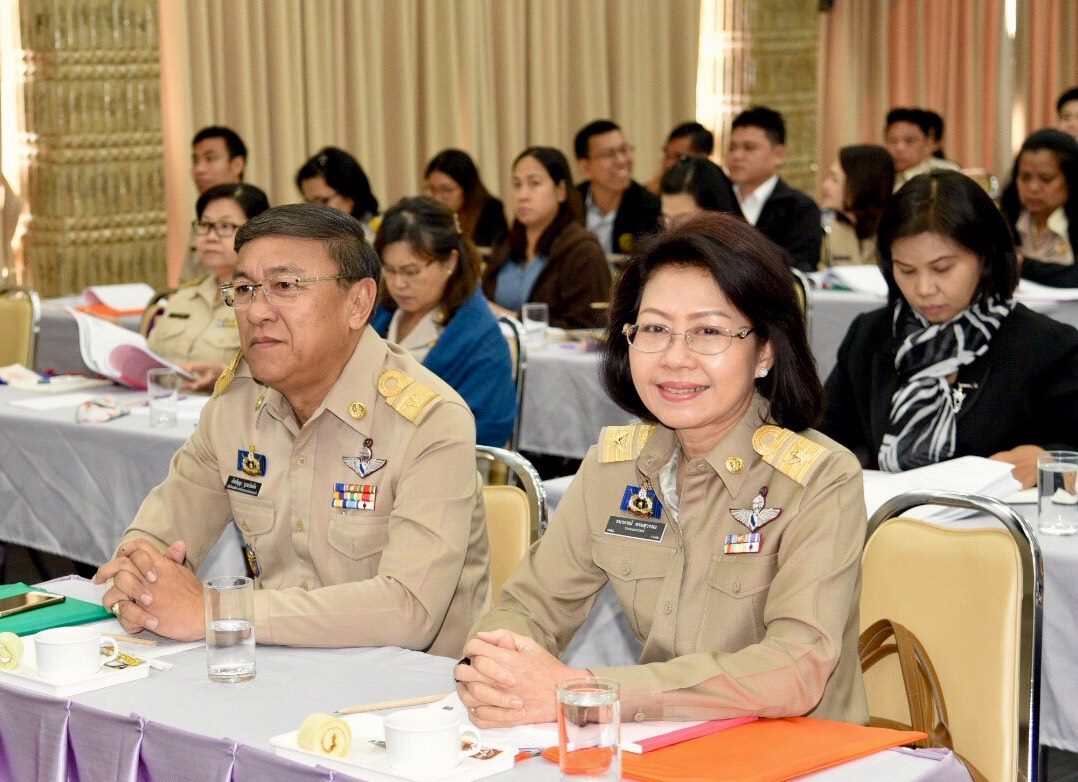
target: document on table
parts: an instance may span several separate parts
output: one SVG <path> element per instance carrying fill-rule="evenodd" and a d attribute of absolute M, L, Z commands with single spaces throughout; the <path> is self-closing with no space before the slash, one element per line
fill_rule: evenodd
<path fill-rule="evenodd" d="M 898 473 L 891 473 L 869 470 L 864 470 L 864 491 L 867 512 L 870 516 L 889 499 L 909 491 L 932 490 L 981 495 L 1004 500 L 1022 488 L 1020 482 L 1013 477 L 1011 464 L 974 456 L 966 456 Z M 965 509 L 930 506 L 934 509 L 919 516 L 928 520 L 939 521 L 954 520 L 977 512 Z"/>
<path fill-rule="evenodd" d="M 100 396 L 100 393 L 79 392 L 40 397 L 35 397 L 12 400 L 8 403 L 13 406 L 40 411 L 67 408 L 76 408 L 83 403 Z"/>

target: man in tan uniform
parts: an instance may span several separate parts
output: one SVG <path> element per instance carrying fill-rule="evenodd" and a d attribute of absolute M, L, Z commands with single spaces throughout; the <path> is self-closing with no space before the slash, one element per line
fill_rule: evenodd
<path fill-rule="evenodd" d="M 299 204 L 271 210 L 246 223 L 235 238 L 240 260 L 228 297 L 234 301 L 244 355 L 227 368 L 190 441 L 174 456 L 167 479 L 149 494 L 112 560 L 99 570 L 97 580 L 114 579 L 102 600 L 131 632 L 145 628 L 179 640 L 204 637 L 201 585 L 194 572 L 231 518 L 242 532 L 250 574 L 255 577 L 255 632 L 260 643 L 329 646 L 392 645 L 458 656 L 470 627 L 488 600 L 488 549 L 475 456 L 475 421 L 459 395 L 405 352 L 382 341 L 367 324 L 377 293 L 379 261 L 354 218 L 322 206 Z"/>
<path fill-rule="evenodd" d="M 464 650 L 471 658 L 455 668 L 461 694 L 481 726 L 553 720 L 554 682 L 590 672 L 567 668 L 556 659 L 583 622 L 603 585 L 610 583 L 643 650 L 639 665 L 594 669 L 591 674 L 620 681 L 624 720 L 703 720 L 747 715 L 767 717 L 807 715 L 864 724 L 868 716 L 857 652 L 861 554 L 866 524 L 860 467 L 851 453 L 811 429 L 801 434 L 766 424 L 767 402 L 758 397 L 740 421 L 708 454 L 687 464 L 680 497 L 675 482 L 679 459 L 675 432 L 663 426 L 606 427 L 569 488 L 548 531 L 505 588 L 496 608 L 482 619 Z M 646 513 L 631 508 L 641 487 L 648 487 L 659 504 Z"/>

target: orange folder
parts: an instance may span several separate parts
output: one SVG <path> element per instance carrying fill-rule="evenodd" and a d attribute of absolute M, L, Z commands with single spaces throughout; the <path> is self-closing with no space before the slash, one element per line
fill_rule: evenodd
<path fill-rule="evenodd" d="M 118 310 L 101 303 L 95 303 L 78 306 L 76 310 L 107 319 L 114 319 L 127 316 L 141 315 L 145 311 L 145 307 L 139 308 Z"/>
<path fill-rule="evenodd" d="M 779 719 L 762 719 L 721 732 L 639 755 L 622 752 L 622 769 L 624 778 L 646 782 L 779 782 L 853 760 L 886 749 L 911 743 L 925 737 L 924 733 L 871 727 L 802 717 Z M 549 760 L 557 762 L 557 747 L 542 754 Z"/>

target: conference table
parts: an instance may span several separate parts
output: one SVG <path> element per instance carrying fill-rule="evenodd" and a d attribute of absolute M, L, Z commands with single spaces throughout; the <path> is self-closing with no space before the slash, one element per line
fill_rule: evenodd
<path fill-rule="evenodd" d="M 310 712 L 330 712 L 346 706 L 449 693 L 453 688 L 452 671 L 455 660 L 397 648 L 306 649 L 258 646 L 255 680 L 239 684 L 211 683 L 206 676 L 204 649 L 193 649 L 159 658 L 172 664 L 171 671 L 152 670 L 147 678 L 61 699 L 0 684 L 0 777 L 48 782 L 70 779 L 190 779 L 202 782 L 354 779 L 346 774 L 300 764 L 273 754 L 270 738 L 295 729 Z M 950 753 L 885 751 L 833 768 L 798 778 L 804 782 L 848 782 L 871 779 L 881 782 L 968 782 L 968 775 Z M 558 767 L 541 758 L 530 758 L 491 778 L 526 782 L 559 779 Z M 56 580 L 43 586 L 65 593 L 84 595 L 88 587 L 73 580 Z M 119 630 L 114 619 L 99 624 L 104 631 Z"/>

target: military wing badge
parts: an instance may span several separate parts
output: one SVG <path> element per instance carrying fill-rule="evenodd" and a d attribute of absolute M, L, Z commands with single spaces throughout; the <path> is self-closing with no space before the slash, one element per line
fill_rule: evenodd
<path fill-rule="evenodd" d="M 766 507 L 766 499 L 769 487 L 765 486 L 760 489 L 760 493 L 754 498 L 750 509 L 736 508 L 731 508 L 730 512 L 735 519 L 747 527 L 751 532 L 755 532 L 758 528 L 775 519 L 781 514 L 781 509 Z"/>

